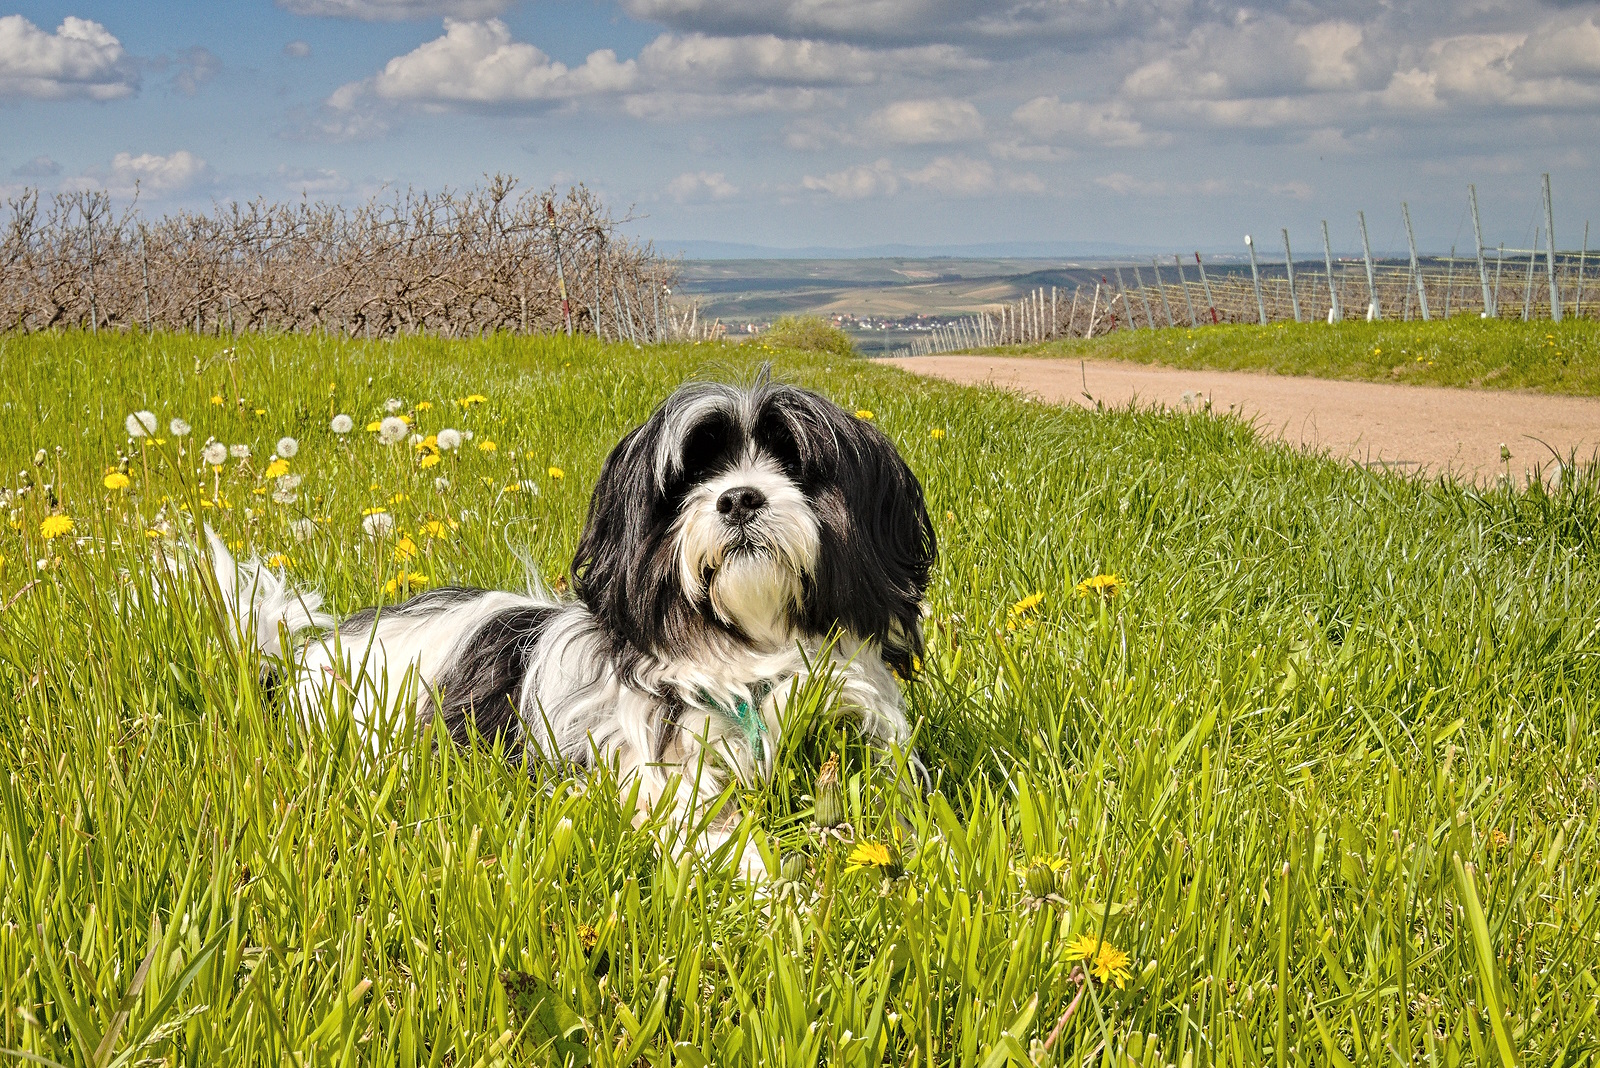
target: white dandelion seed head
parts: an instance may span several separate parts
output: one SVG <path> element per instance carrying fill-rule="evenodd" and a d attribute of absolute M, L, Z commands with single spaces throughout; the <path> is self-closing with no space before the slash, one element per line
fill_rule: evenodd
<path fill-rule="evenodd" d="M 466 441 L 470 441 L 474 439 L 475 435 L 474 431 L 470 430 L 462 431 L 462 438 Z"/>
<path fill-rule="evenodd" d="M 169 424 L 169 429 L 172 436 L 179 438 L 186 436 L 190 433 L 192 429 L 189 423 L 180 418 L 173 418 Z"/>
<path fill-rule="evenodd" d="M 298 489 L 303 480 L 303 476 L 299 474 L 287 474 L 279 477 L 276 481 L 277 487 L 282 490 L 291 491 Z"/>
<path fill-rule="evenodd" d="M 368 536 L 375 538 L 383 538 L 393 531 L 394 523 L 393 517 L 387 512 L 375 512 L 364 517 L 362 521 L 362 528 Z"/>
<path fill-rule="evenodd" d="M 353 420 L 349 415 L 341 413 L 334 416 L 330 424 L 331 429 L 334 433 L 342 435 L 347 434 L 353 429 L 354 424 Z"/>
<path fill-rule="evenodd" d="M 378 433 L 379 442 L 385 445 L 394 445 L 404 440 L 408 433 L 409 429 L 404 421 L 394 416 L 389 416 L 381 421 Z"/>
<path fill-rule="evenodd" d="M 521 491 L 534 495 L 538 495 L 541 491 L 539 484 L 533 480 L 522 480 L 519 484 Z"/>
<path fill-rule="evenodd" d="M 291 522 L 289 528 L 296 541 L 303 542 L 310 540 L 316 534 L 317 528 L 315 521 L 309 518 L 300 518 Z"/>
<path fill-rule="evenodd" d="M 435 491 L 441 493 L 448 491 L 451 486 L 449 479 L 443 476 L 435 477 L 434 484 Z"/>
<path fill-rule="evenodd" d="M 451 428 L 446 428 L 439 431 L 436 438 L 436 444 L 441 451 L 451 451 L 459 447 L 462 441 L 461 431 Z"/>
<path fill-rule="evenodd" d="M 292 489 L 287 489 L 280 486 L 272 491 L 272 499 L 274 503 L 287 505 L 295 503 L 298 499 L 298 493 Z"/>
<path fill-rule="evenodd" d="M 228 447 L 221 442 L 211 441 L 202 449 L 202 458 L 208 465 L 219 466 L 226 462 L 228 455 Z"/>
<path fill-rule="evenodd" d="M 286 436 L 278 440 L 276 447 L 276 452 L 278 456 L 286 460 L 294 457 L 298 452 L 298 442 L 292 437 Z"/>
<path fill-rule="evenodd" d="M 395 413 L 404 407 L 404 401 L 398 398 L 389 398 L 385 403 L 385 409 L 390 413 Z"/>
<path fill-rule="evenodd" d="M 424 439 L 420 433 L 412 433 L 408 439 L 408 443 L 414 446 L 420 444 Z"/>
<path fill-rule="evenodd" d="M 241 443 L 228 446 L 229 455 L 238 460 L 244 460 L 249 458 L 251 454 L 250 445 Z"/>
<path fill-rule="evenodd" d="M 158 425 L 155 415 L 150 410 L 139 410 L 127 416 L 125 420 L 125 428 L 129 437 L 136 438 L 141 438 L 155 433 Z"/>

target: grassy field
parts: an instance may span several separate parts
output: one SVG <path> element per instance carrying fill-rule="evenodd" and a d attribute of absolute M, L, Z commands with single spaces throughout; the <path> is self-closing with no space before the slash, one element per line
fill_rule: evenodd
<path fill-rule="evenodd" d="M 361 343 L 308 339 L 94 338 L 74 335 L 0 339 L 0 469 L 8 473 L 0 548 L 0 1046 L 33 1063 L 976 1065 L 1587 1064 L 1596 1055 L 1600 625 L 1600 490 L 1590 475 L 1550 492 L 1492 492 L 1379 475 L 1258 443 L 1239 421 L 1196 414 L 1052 409 L 993 392 L 932 384 L 848 357 L 750 344 L 650 351 L 561 340 Z M 240 548 L 272 554 L 347 610 L 442 581 L 519 585 L 526 557 L 552 582 L 563 574 L 607 448 L 686 376 L 748 377 L 765 357 L 780 375 L 871 413 L 924 479 L 940 540 L 925 664 L 906 688 L 935 791 L 900 791 L 824 718 L 782 757 L 775 782 L 744 797 L 748 834 L 768 852 L 806 858 L 796 881 L 754 885 L 695 857 L 665 857 L 604 781 L 591 788 L 418 737 L 373 760 L 339 722 L 308 734 L 280 717 L 198 580 L 156 589 L 161 528 L 200 514 Z M 812 833 L 808 798 L 822 755 L 841 743 L 853 833 L 899 854 L 889 872 L 849 864 L 850 848 Z M 366 431 L 393 398 L 424 435 L 452 426 L 475 436 L 439 460 Z M 1192 339 L 1220 366 L 1262 359 L 1260 333 L 1221 329 Z M 1500 326 L 1341 327 L 1386 349 L 1392 337 L 1487 337 Z M 1268 334 L 1320 369 L 1310 328 Z M 123 420 L 142 407 L 159 417 L 158 434 L 130 442 Z M 251 450 L 214 468 L 198 455 L 208 437 Z M 383 508 L 396 522 L 383 541 L 362 534 L 364 512 Z M 1588 325 L 1551 330 L 1562 345 L 1594 346 Z M 299 443 L 285 466 L 270 460 L 283 436 Z M 1177 331 L 1107 344 L 1161 345 Z"/>
<path fill-rule="evenodd" d="M 993 351 L 1077 359 L 1115 359 L 1193 369 L 1261 371 L 1328 378 L 1491 389 L 1520 389 L 1585 396 L 1600 396 L 1600 321 L 1568 319 L 1560 324 L 1456 317 L 1447 321 L 1320 324 L 1228 325 L 1191 329 L 1136 330 L 1092 339 L 1070 339 Z"/>

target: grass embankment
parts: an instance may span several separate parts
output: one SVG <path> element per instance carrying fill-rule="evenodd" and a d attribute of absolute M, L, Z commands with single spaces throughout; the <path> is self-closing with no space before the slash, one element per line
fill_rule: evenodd
<path fill-rule="evenodd" d="M 1112 359 L 1190 369 L 1256 371 L 1339 379 L 1487 389 L 1517 389 L 1583 396 L 1600 396 L 1600 321 L 1569 319 L 1559 324 L 1457 317 L 1446 321 L 1319 324 L 1230 325 L 1119 332 L 1094 339 L 1068 339 L 1035 345 L 988 350 L 997 353 L 1080 359 Z"/>
<path fill-rule="evenodd" d="M 561 341 L 341 343 L 318 340 L 95 339 L 70 336 L 0 341 L 0 469 L 30 474 L 0 525 L 0 1046 L 53 1062 L 315 1063 L 876 1064 L 1110 1064 L 1583 1063 L 1596 1049 L 1600 645 L 1597 493 L 1586 479 L 1552 497 L 1399 481 L 1260 444 L 1240 422 L 1211 416 L 1054 409 L 827 355 L 781 354 L 776 372 L 873 414 L 924 479 L 941 542 L 924 671 L 908 690 L 937 792 L 901 793 L 846 746 L 847 799 L 857 840 L 896 845 L 905 871 L 848 870 L 848 847 L 815 839 L 805 798 L 835 731 L 825 722 L 781 759 L 777 781 L 744 797 L 756 839 L 808 858 L 805 874 L 783 893 L 660 854 L 604 782 L 592 790 L 508 768 L 493 754 L 408 738 L 374 761 L 340 724 L 306 732 L 281 718 L 193 580 L 156 600 L 151 524 L 181 498 L 242 547 L 275 554 L 344 609 L 399 598 L 403 582 L 520 583 L 522 549 L 550 579 L 563 573 L 605 451 L 687 374 L 749 376 L 757 350 L 691 345 L 654 352 Z M 363 431 L 391 397 L 424 435 L 454 426 L 476 436 L 441 457 Z M 193 423 L 191 436 L 129 443 L 123 417 L 139 407 Z M 253 450 L 215 471 L 195 455 L 208 436 Z M 266 468 L 281 437 L 296 437 L 292 488 Z M 386 539 L 363 535 L 363 512 L 381 507 L 396 520 Z M 1112 596 L 1076 587 L 1111 573 L 1121 585 Z M 71 517 L 72 531 L 44 539 L 52 512 Z M 356 417 L 348 437 L 329 430 L 336 411 Z"/>

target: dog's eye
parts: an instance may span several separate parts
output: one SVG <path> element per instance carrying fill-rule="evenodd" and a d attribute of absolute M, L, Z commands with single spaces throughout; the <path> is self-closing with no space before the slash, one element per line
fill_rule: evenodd
<path fill-rule="evenodd" d="M 723 419 L 711 419 L 697 425 L 686 438 L 683 452 L 682 479 L 686 485 L 694 485 L 701 481 L 727 458 L 730 442 L 729 426 Z"/>
<path fill-rule="evenodd" d="M 798 445 L 786 420 L 770 413 L 758 424 L 755 434 L 756 443 L 763 451 L 782 466 L 786 474 L 795 479 L 800 478 L 802 464 Z"/>

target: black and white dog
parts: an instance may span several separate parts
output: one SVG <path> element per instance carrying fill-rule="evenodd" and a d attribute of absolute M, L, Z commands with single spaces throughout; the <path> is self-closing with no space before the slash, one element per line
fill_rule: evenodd
<path fill-rule="evenodd" d="M 696 383 L 682 387 L 614 448 L 602 468 L 572 567 L 574 598 L 452 587 L 431 590 L 393 607 L 365 610 L 338 621 L 320 610 L 320 595 L 293 588 L 254 558 L 236 566 L 219 539 L 210 539 L 219 584 L 261 649 L 289 669 L 288 687 L 303 715 L 317 715 L 329 691 L 344 690 L 357 725 L 370 736 L 442 718 L 456 740 L 500 736 L 510 753 L 587 767 L 599 760 L 614 765 L 626 792 L 638 778 L 640 807 L 651 807 L 671 789 L 687 814 L 719 795 L 732 774 L 749 783 L 770 775 L 786 701 L 811 672 L 834 672 L 840 702 L 859 722 L 863 735 L 883 746 L 907 744 L 910 732 L 894 672 L 907 677 L 922 648 L 921 613 L 936 547 L 919 482 L 883 432 L 817 394 L 763 377 L 751 388 Z M 310 632 L 285 649 L 278 635 Z"/>

